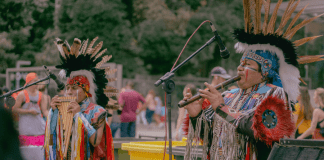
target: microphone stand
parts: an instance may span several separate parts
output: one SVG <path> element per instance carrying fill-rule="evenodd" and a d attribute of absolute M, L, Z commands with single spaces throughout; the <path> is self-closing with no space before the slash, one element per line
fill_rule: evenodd
<path fill-rule="evenodd" d="M 35 82 L 22 87 L 12 91 L 10 91 L 7 93 L 0 96 L 0 100 L 2 98 L 5 98 L 11 96 L 12 94 L 25 89 L 31 86 L 36 85 L 36 84 L 50 79 L 50 75 L 48 75 L 48 76 Z"/>
<path fill-rule="evenodd" d="M 195 52 L 186 59 L 172 70 L 173 71 L 168 72 L 157 81 L 153 84 L 157 87 L 162 83 L 162 88 L 166 93 L 167 94 L 166 99 L 167 106 L 166 106 L 168 110 L 168 121 L 169 139 L 169 159 L 171 160 L 172 158 L 172 141 L 171 122 L 171 93 L 174 91 L 175 87 L 175 82 L 170 78 L 174 77 L 174 73 L 179 69 L 192 58 L 196 55 L 206 47 L 208 46 L 216 40 L 216 37 L 214 36 L 201 47 Z"/>

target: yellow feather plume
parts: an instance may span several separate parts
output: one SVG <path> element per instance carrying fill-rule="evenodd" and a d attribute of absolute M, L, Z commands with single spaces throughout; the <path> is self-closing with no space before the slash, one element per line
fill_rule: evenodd
<path fill-rule="evenodd" d="M 305 9 L 308 5 L 308 3 L 303 9 L 298 12 L 291 22 L 286 30 L 286 31 L 283 36 L 285 37 L 285 35 L 286 37 L 292 27 L 296 22 Z"/>
<path fill-rule="evenodd" d="M 73 43 L 71 47 L 71 55 L 73 55 L 77 57 L 79 54 L 79 50 L 81 46 L 81 40 L 77 38 L 75 38 Z"/>
<path fill-rule="evenodd" d="M 289 32 L 285 38 L 289 39 L 288 40 L 292 39 L 292 38 L 298 30 L 305 26 L 307 24 L 311 22 L 321 16 L 324 15 L 324 13 L 322 14 L 321 14 L 312 18 L 308 19 L 306 19 L 299 24 L 293 28 Z"/>
<path fill-rule="evenodd" d="M 86 52 L 86 54 L 90 54 L 92 50 L 92 47 L 97 39 L 99 38 L 97 37 L 95 37 L 90 43 Z"/>
<path fill-rule="evenodd" d="M 56 37 L 56 41 L 53 42 L 56 44 L 56 45 L 61 55 L 64 59 L 66 59 L 66 55 L 63 49 L 63 43 L 64 43 L 61 39 L 57 38 Z"/>
<path fill-rule="evenodd" d="M 298 57 L 297 61 L 298 61 L 299 64 L 302 64 L 311 63 L 324 60 L 323 57 L 324 59 L 324 55 L 310 55 L 306 56 L 302 56 Z"/>
<path fill-rule="evenodd" d="M 310 41 L 322 36 L 323 35 L 317 35 L 319 36 L 308 37 L 298 40 L 297 40 L 293 42 L 296 47 L 297 47 L 306 43 L 309 41 Z"/>
<path fill-rule="evenodd" d="M 282 2 L 282 0 L 279 0 L 278 3 L 277 3 L 271 18 L 267 28 L 267 34 L 273 34 L 274 32 L 275 25 L 277 17 L 277 13 Z"/>
<path fill-rule="evenodd" d="M 267 26 L 269 24 L 267 24 L 268 22 L 270 7 L 271 0 L 268 0 L 263 2 L 264 4 L 265 13 L 263 26 L 262 27 L 262 33 L 265 34 L 266 34 L 267 30 Z"/>
<path fill-rule="evenodd" d="M 112 55 L 108 56 L 107 54 L 106 57 L 105 55 L 99 63 L 98 62 L 95 68 L 98 68 L 99 69 L 102 65 L 103 64 L 110 60 L 112 57 Z"/>
<path fill-rule="evenodd" d="M 96 47 L 92 50 L 90 54 L 91 54 L 91 58 L 95 56 L 99 51 L 102 47 L 103 43 L 102 41 L 98 43 Z"/>
<path fill-rule="evenodd" d="M 88 40 L 88 38 L 83 44 L 81 48 L 81 50 L 79 54 L 85 54 L 86 48 L 87 48 Z"/>
<path fill-rule="evenodd" d="M 289 4 L 290 5 L 288 5 L 283 17 L 282 16 L 281 22 L 278 28 L 275 33 L 279 35 L 282 35 L 283 31 L 283 29 L 291 17 L 292 13 L 294 12 L 300 1 L 301 0 L 298 0 L 296 4 L 292 7 L 291 7 L 293 3 L 296 0 L 291 0 Z"/>

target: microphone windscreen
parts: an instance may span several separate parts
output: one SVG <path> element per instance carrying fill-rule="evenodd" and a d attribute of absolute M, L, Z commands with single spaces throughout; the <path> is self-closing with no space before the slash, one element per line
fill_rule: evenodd
<path fill-rule="evenodd" d="M 14 106 L 16 101 L 15 100 L 13 97 L 10 96 L 5 98 L 5 103 L 8 108 L 9 106 L 9 110 L 10 109 Z"/>

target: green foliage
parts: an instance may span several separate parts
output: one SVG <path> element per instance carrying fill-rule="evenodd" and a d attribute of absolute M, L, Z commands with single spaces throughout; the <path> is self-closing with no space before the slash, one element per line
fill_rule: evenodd
<path fill-rule="evenodd" d="M 221 59 L 218 46 L 216 42 L 207 47 L 180 69 L 176 74 L 180 76 L 190 75 L 204 77 L 208 77 L 211 69 L 216 66 L 221 66 L 235 73 L 241 55 L 235 54 L 234 45 L 236 41 L 232 35 L 234 28 L 243 28 L 243 13 L 242 0 L 125 0 L 61 0 L 61 5 L 55 6 L 55 0 L 1 0 L 0 5 L 0 72 L 4 73 L 6 67 L 15 67 L 16 60 L 31 60 L 33 65 L 57 65 L 59 61 L 58 51 L 53 42 L 56 37 L 67 40 L 72 44 L 74 37 L 82 40 L 91 39 L 99 35 L 99 41 L 103 41 L 103 47 L 108 49 L 106 54 L 113 55 L 112 62 L 123 64 L 124 78 L 132 78 L 137 74 L 148 75 L 161 75 L 170 70 L 187 40 L 199 25 L 205 20 L 209 20 L 214 24 L 231 55 L 229 59 Z M 188 44 L 177 64 L 179 64 L 214 36 L 207 22 L 196 33 Z M 309 54 L 317 54 L 322 51 L 323 36 L 314 42 L 298 47 L 297 52 L 301 55 L 306 55 L 306 46 Z M 294 37 L 294 41 L 304 37 L 304 31 L 300 29 Z M 310 75 L 316 71 L 316 65 L 310 65 Z M 301 65 L 301 75 L 305 76 L 305 68 Z M 54 16 L 58 17 L 59 22 L 54 24 Z M 277 18 L 277 26 L 281 19 Z"/>
<path fill-rule="evenodd" d="M 133 53 L 130 49 L 130 44 L 132 40 L 132 32 L 130 28 L 130 22 L 125 18 L 126 14 L 125 9 L 126 6 L 119 0 L 96 0 L 92 1 L 82 0 L 78 0 L 76 1 L 67 1 L 67 3 L 64 3 L 61 10 L 61 16 L 59 24 L 62 35 L 60 38 L 67 39 L 71 44 L 74 38 L 78 38 L 82 40 L 89 38 L 90 41 L 97 36 L 99 36 L 98 42 L 103 40 L 103 48 L 107 48 L 109 50 L 105 53 L 113 56 L 111 62 L 119 63 L 124 65 L 123 70 L 127 77 L 128 73 L 141 72 L 141 67 L 134 63 L 134 58 Z"/>
<path fill-rule="evenodd" d="M 8 34 L 7 32 L 4 32 L 0 33 L 0 72 L 4 73 L 7 67 L 15 65 L 13 60 L 17 58 L 17 55 L 10 53 L 10 50 L 14 48 L 14 45 L 13 45 L 11 40 L 8 38 Z"/>
<path fill-rule="evenodd" d="M 136 38 L 137 55 L 143 60 L 146 68 L 150 74 L 162 74 L 170 70 L 179 54 L 186 41 L 198 26 L 205 20 L 211 20 L 219 31 L 219 33 L 226 45 L 233 54 L 234 52 L 233 46 L 235 42 L 232 37 L 232 32 L 234 28 L 238 28 L 242 26 L 242 18 L 237 16 L 243 11 L 239 0 L 233 1 L 230 5 L 223 2 L 215 3 L 211 6 L 202 7 L 198 4 L 196 9 L 191 6 L 195 3 L 200 3 L 200 1 L 185 1 L 189 3 L 187 4 L 182 1 L 165 1 L 165 4 L 158 0 L 148 1 L 143 0 L 141 1 L 147 5 L 142 4 L 135 6 L 135 13 L 140 13 L 136 15 L 140 19 L 147 19 L 141 21 L 135 28 L 136 32 L 134 37 Z M 214 42 L 212 45 L 207 47 L 185 65 L 177 74 L 180 75 L 193 74 L 197 76 L 201 76 L 208 77 L 210 69 L 217 65 L 221 65 L 218 46 Z M 182 55 L 178 64 L 208 41 L 213 35 L 208 23 L 205 23 L 192 38 Z M 234 56 L 230 61 L 237 62 L 238 58 Z M 237 68 L 233 64 L 226 67 L 233 68 Z"/>
<path fill-rule="evenodd" d="M 5 68 L 14 67 L 17 60 L 30 60 L 34 66 L 36 61 L 35 56 L 36 53 L 41 51 L 43 43 L 42 39 L 45 34 L 47 29 L 53 26 L 51 21 L 52 17 L 53 6 L 51 6 L 53 0 L 4 0 L 0 2 L 0 31 L 5 34 L 6 40 L 13 46 L 6 49 L 2 48 L 0 53 L 0 57 L 4 57 L 6 63 L 3 63 L 4 68 L 0 72 L 5 72 Z"/>

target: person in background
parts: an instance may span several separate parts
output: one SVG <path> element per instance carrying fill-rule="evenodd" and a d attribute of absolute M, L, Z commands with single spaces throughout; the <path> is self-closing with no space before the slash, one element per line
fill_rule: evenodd
<path fill-rule="evenodd" d="M 122 107 L 122 111 L 118 111 L 122 113 L 120 114 L 121 126 L 121 137 L 135 137 L 136 129 L 136 123 L 137 105 L 140 100 L 143 104 L 144 102 L 143 107 L 146 107 L 145 99 L 139 93 L 133 89 L 134 84 L 130 81 L 128 81 L 124 92 L 123 92 L 119 95 L 118 102 L 121 106 Z"/>
<path fill-rule="evenodd" d="M 119 116 L 117 112 L 119 111 L 110 109 L 109 108 L 108 113 L 113 114 L 111 115 L 113 116 L 108 118 L 108 123 L 110 126 L 112 134 L 112 137 L 115 138 L 115 135 L 118 130 L 120 130 L 121 126 L 120 114 Z M 123 88 L 120 90 L 120 94 L 119 95 L 124 92 L 125 92 L 125 88 Z M 122 108 L 119 108 L 119 110 L 122 110 Z M 119 96 L 116 98 L 119 99 Z"/>
<path fill-rule="evenodd" d="M 296 139 L 298 137 L 306 131 L 311 125 L 312 118 L 313 108 L 310 102 L 310 96 L 306 87 L 300 87 L 300 95 L 297 97 L 298 103 L 295 104 L 295 110 L 293 113 L 294 117 L 294 121 L 296 125 L 296 131 L 295 135 Z M 305 138 L 306 139 L 310 139 L 313 137 L 310 135 Z"/>
<path fill-rule="evenodd" d="M 141 120 L 146 127 L 148 124 L 147 120 L 146 119 L 146 111 L 142 111 L 135 117 L 137 117 L 136 120 L 136 124 L 140 124 L 140 122 Z M 140 100 L 138 103 L 137 109 L 140 110 L 138 109 L 142 108 L 143 104 Z M 142 97 L 144 95 L 140 93 Z"/>
<path fill-rule="evenodd" d="M 213 77 L 211 84 L 213 86 L 215 86 L 225 81 L 230 78 L 232 77 L 228 74 L 227 73 L 225 69 L 219 66 L 215 67 L 214 67 L 211 72 L 211 76 Z M 225 91 L 224 89 L 223 91 Z"/>
<path fill-rule="evenodd" d="M 155 93 L 153 89 L 149 90 L 149 91 L 145 99 L 145 100 L 147 104 L 146 112 L 146 116 L 145 117 L 149 125 L 150 124 L 151 124 L 153 119 L 153 115 L 155 111 L 157 103 L 156 102 L 154 99 L 156 94 Z"/>
<path fill-rule="evenodd" d="M 178 116 L 176 130 L 175 139 L 179 141 L 180 141 L 184 135 L 183 124 L 185 119 L 185 115 L 189 116 L 187 115 L 187 111 L 186 109 L 182 107 L 183 108 L 179 108 L 178 112 Z M 196 87 L 195 85 L 188 83 L 190 84 L 187 84 L 184 88 L 183 92 L 183 96 L 185 96 L 187 92 L 192 93 L 190 94 L 195 95 L 197 92 Z"/>
<path fill-rule="evenodd" d="M 304 139 L 309 136 L 312 135 L 312 138 L 315 139 L 324 139 L 324 137 L 320 132 L 321 128 L 323 128 L 324 126 L 324 89 L 322 88 L 317 88 L 314 93 L 314 98 L 315 104 L 319 107 L 315 109 L 314 109 L 312 117 L 311 126 L 301 135 L 296 139 Z"/>
<path fill-rule="evenodd" d="M 18 125 L 19 137 L 21 144 L 21 146 L 26 147 L 22 151 L 23 157 L 27 160 L 40 160 L 44 159 L 43 149 L 38 148 L 44 145 L 44 141 L 45 127 L 46 123 L 42 116 L 47 117 L 48 113 L 45 98 L 43 94 L 37 90 L 38 85 L 34 85 L 27 88 L 18 94 L 15 105 L 13 107 L 13 111 L 19 114 L 19 121 Z M 36 73 L 29 73 L 26 77 L 26 81 L 25 86 L 35 82 L 39 79 Z M 32 146 L 39 146 L 35 147 Z"/>
<path fill-rule="evenodd" d="M 161 120 L 162 104 L 163 104 L 161 100 L 161 97 L 159 96 L 155 96 L 154 99 L 156 103 L 155 111 L 153 115 L 153 119 L 156 121 L 156 125 L 160 128 L 162 128 L 164 126 L 164 122 L 163 124 Z"/>
<path fill-rule="evenodd" d="M 38 84 L 38 89 L 42 94 L 44 97 L 44 101 L 47 101 L 43 103 L 45 103 L 47 107 L 46 107 L 48 111 L 51 107 L 50 106 L 51 98 L 47 93 L 46 95 L 47 91 L 47 87 L 46 84 L 42 83 L 39 85 Z"/>

